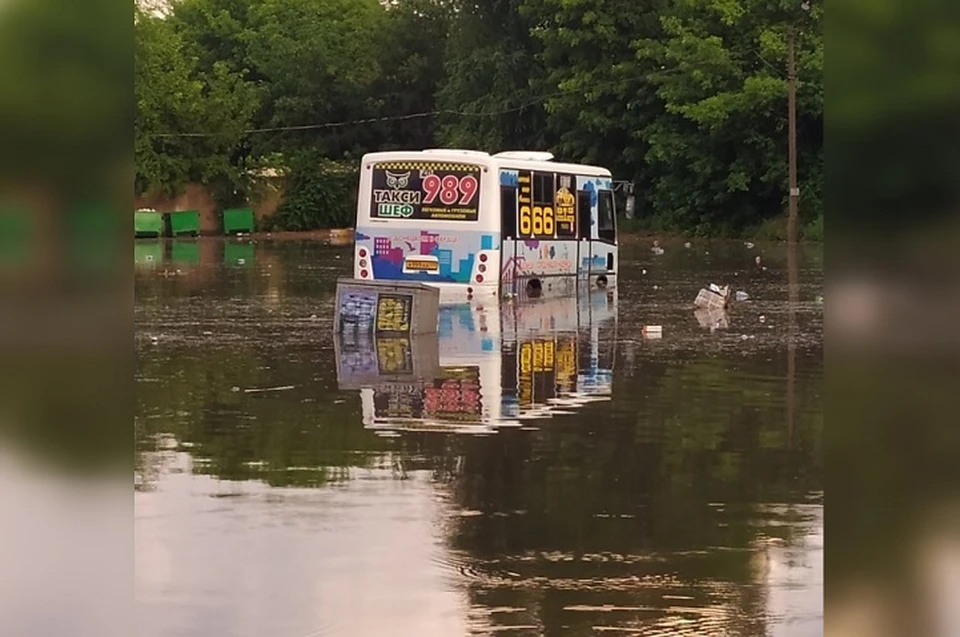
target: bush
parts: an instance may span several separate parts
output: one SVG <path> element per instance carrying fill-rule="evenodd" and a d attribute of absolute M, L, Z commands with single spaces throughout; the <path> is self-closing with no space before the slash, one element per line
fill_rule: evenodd
<path fill-rule="evenodd" d="M 802 232 L 803 238 L 812 241 L 823 241 L 823 215 L 821 212 L 816 218 L 804 226 Z"/>
<path fill-rule="evenodd" d="M 359 170 L 355 162 L 333 162 L 312 151 L 295 155 L 290 161 L 290 171 L 283 203 L 265 225 L 275 231 L 284 230 L 298 231 L 326 228 L 351 227 L 354 223 Z"/>

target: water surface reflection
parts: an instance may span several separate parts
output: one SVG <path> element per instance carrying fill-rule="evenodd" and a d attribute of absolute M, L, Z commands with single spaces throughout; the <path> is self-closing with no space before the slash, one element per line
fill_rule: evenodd
<path fill-rule="evenodd" d="M 334 339 L 339 389 L 360 389 L 364 426 L 383 432 L 426 430 L 479 434 L 563 414 L 590 401 L 611 399 L 616 339 L 616 291 L 597 290 L 582 295 L 513 303 L 462 304 L 441 306 L 437 334 L 414 336 L 379 336 L 350 330 L 336 334 Z"/>
<path fill-rule="evenodd" d="M 768 271 L 755 270 L 752 252 L 739 245 L 672 246 L 652 257 L 648 245 L 623 250 L 621 287 L 569 299 L 444 307 L 437 336 L 379 341 L 333 334 L 331 315 L 336 277 L 347 269 L 347 250 L 303 242 L 251 243 L 242 267 L 227 262 L 224 242 L 199 241 L 197 262 L 173 262 L 169 245 L 137 274 L 137 601 L 145 635 L 492 635 L 819 635 L 822 580 L 822 361 L 822 271 L 818 252 L 800 254 L 791 278 L 781 248 L 761 245 Z M 704 326 L 689 305 L 699 288 L 712 280 L 747 287 L 751 299 Z M 642 326 L 663 325 L 663 339 L 645 340 Z"/>

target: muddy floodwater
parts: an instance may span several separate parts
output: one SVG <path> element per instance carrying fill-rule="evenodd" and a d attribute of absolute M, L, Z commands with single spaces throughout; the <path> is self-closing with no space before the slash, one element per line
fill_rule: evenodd
<path fill-rule="evenodd" d="M 664 243 L 662 255 L 642 240 L 622 246 L 618 289 L 564 298 L 442 307 L 438 333 L 426 339 L 333 334 L 335 279 L 351 274 L 352 249 L 319 242 L 213 239 L 136 242 L 137 453 L 135 478 L 137 627 L 141 637 L 251 637 L 529 635 L 761 635 L 798 637 L 822 634 L 823 280 L 821 248 L 805 244 L 791 257 L 784 245 L 723 242 Z M 693 299 L 711 282 L 749 295 L 724 313 L 694 312 Z"/>

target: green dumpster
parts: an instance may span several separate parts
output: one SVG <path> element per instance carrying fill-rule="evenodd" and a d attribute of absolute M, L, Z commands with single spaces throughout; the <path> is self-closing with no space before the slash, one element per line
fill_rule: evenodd
<path fill-rule="evenodd" d="M 163 243 L 156 241 L 147 241 L 137 240 L 134 246 L 134 257 L 136 266 L 151 268 L 158 266 L 163 261 Z"/>
<path fill-rule="evenodd" d="M 227 267 L 249 267 L 254 263 L 255 247 L 252 243 L 231 243 L 229 242 L 224 244 L 224 262 Z"/>
<path fill-rule="evenodd" d="M 200 251 L 199 242 L 192 240 L 174 240 L 171 247 L 171 262 L 194 265 L 200 263 Z"/>
<path fill-rule="evenodd" d="M 200 229 L 199 211 L 195 210 L 188 210 L 186 211 L 174 211 L 167 213 L 170 221 L 170 232 L 171 236 L 176 236 L 184 234 L 190 234 L 198 237 Z"/>
<path fill-rule="evenodd" d="M 254 230 L 254 211 L 250 208 L 236 208 L 223 210 L 223 225 L 224 233 L 228 235 L 234 233 L 243 232 L 252 233 Z"/>
<path fill-rule="evenodd" d="M 139 237 L 146 236 L 162 236 L 164 232 L 164 219 L 163 214 L 155 211 L 143 211 L 139 210 L 135 212 L 134 224 L 135 226 L 135 236 Z"/>

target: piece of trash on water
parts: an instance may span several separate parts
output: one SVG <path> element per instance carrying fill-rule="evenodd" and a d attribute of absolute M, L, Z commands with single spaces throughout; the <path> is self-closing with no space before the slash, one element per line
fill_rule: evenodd
<path fill-rule="evenodd" d="M 761 256 L 759 255 L 758 254 L 755 258 L 755 262 L 757 266 L 760 266 L 762 262 Z"/>
<path fill-rule="evenodd" d="M 819 304 L 823 304 L 824 302 L 824 298 L 822 295 L 818 295 L 816 299 L 816 302 Z"/>
<path fill-rule="evenodd" d="M 709 289 L 703 288 L 700 290 L 694 302 L 695 307 L 715 308 L 724 309 L 727 305 L 729 293 L 729 286 L 725 286 L 721 288 L 711 283 Z"/>
<path fill-rule="evenodd" d="M 712 332 L 718 329 L 725 329 L 729 327 L 729 320 L 726 311 L 722 308 L 713 308 L 701 307 L 694 310 L 694 315 L 701 327 L 709 329 Z"/>
<path fill-rule="evenodd" d="M 245 264 L 245 259 L 243 258 L 238 258 L 237 263 L 241 265 Z"/>
<path fill-rule="evenodd" d="M 691 248 L 691 242 L 686 242 L 684 245 L 684 247 L 688 249 Z"/>
<path fill-rule="evenodd" d="M 654 290 L 658 290 L 659 288 L 659 286 L 655 284 L 653 287 Z"/>
<path fill-rule="evenodd" d="M 312 320 L 316 320 L 318 318 L 316 314 L 312 314 L 309 318 Z"/>
<path fill-rule="evenodd" d="M 662 326 L 658 325 L 651 325 L 642 327 L 642 333 L 645 338 L 651 339 L 662 338 Z"/>
<path fill-rule="evenodd" d="M 658 246 L 654 246 L 651 250 L 654 254 L 659 255 L 665 254 L 664 253 L 664 249 Z"/>
<path fill-rule="evenodd" d="M 738 290 L 735 293 L 735 300 L 739 302 L 746 301 L 750 299 L 749 295 L 745 292 Z"/>
<path fill-rule="evenodd" d="M 240 391 L 240 389 L 238 386 L 235 386 L 231 387 L 231 392 L 233 392 L 235 393 Z"/>
<path fill-rule="evenodd" d="M 295 385 L 285 385 L 287 386 L 282 386 L 266 388 L 250 388 L 244 389 L 244 393 L 256 393 L 278 391 L 290 390 L 295 388 Z"/>
<path fill-rule="evenodd" d="M 759 321 L 762 323 L 763 323 L 767 320 L 766 319 L 765 315 L 760 315 L 759 317 Z"/>
<path fill-rule="evenodd" d="M 755 247 L 755 244 L 751 242 L 747 241 L 749 242 L 745 242 L 745 246 L 749 249 L 751 249 Z"/>
<path fill-rule="evenodd" d="M 644 275 L 648 274 L 646 269 L 642 269 L 641 273 Z"/>
<path fill-rule="evenodd" d="M 342 257 L 339 255 L 335 255 L 334 259 L 335 257 L 335 259 L 339 259 Z"/>

